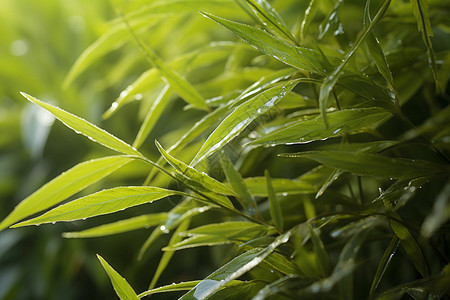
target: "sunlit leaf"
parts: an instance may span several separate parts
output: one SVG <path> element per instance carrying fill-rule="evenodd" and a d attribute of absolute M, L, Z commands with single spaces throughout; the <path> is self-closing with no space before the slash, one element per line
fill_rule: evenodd
<path fill-rule="evenodd" d="M 390 114 L 383 109 L 379 108 L 359 108 L 357 109 L 349 109 L 332 112 L 327 114 L 328 127 L 325 126 L 323 119 L 319 116 L 309 120 L 292 122 L 282 126 L 272 131 L 260 138 L 248 143 L 252 145 L 272 144 L 270 145 L 304 143 L 339 136 L 354 131 L 359 130 L 377 123 L 381 120 L 387 118 Z"/>
<path fill-rule="evenodd" d="M 135 292 L 128 282 L 116 271 L 99 255 L 97 253 L 97 257 L 100 261 L 107 274 L 110 279 L 116 293 L 119 297 L 122 300 L 126 300 L 139 299 Z"/>
<path fill-rule="evenodd" d="M 186 291 L 190 290 L 200 283 L 200 280 L 195 280 L 197 281 L 192 281 L 182 282 L 174 284 L 163 286 L 146 291 L 138 295 L 139 298 L 143 298 L 143 297 L 158 293 L 169 292 Z"/>
<path fill-rule="evenodd" d="M 13 227 L 17 227 L 64 221 L 71 221 L 83 219 L 105 214 L 116 212 L 127 208 L 146 203 L 150 203 L 172 195 L 183 195 L 181 192 L 154 187 L 129 187 L 118 187 L 101 191 L 87 196 L 82 197 L 67 203 L 59 206 L 40 216 L 17 224 Z"/>
<path fill-rule="evenodd" d="M 305 12 L 305 14 L 301 24 L 300 31 L 300 41 L 303 41 L 305 37 L 305 34 L 312 20 L 315 16 L 317 9 L 318 5 L 317 5 L 319 1 L 314 0 L 310 0 L 309 4 Z"/>
<path fill-rule="evenodd" d="M 243 131 L 252 121 L 272 108 L 288 93 L 294 88 L 297 83 L 295 80 L 287 83 L 281 83 L 259 94 L 240 105 L 233 110 L 211 134 L 202 146 L 193 161 L 195 164 L 209 156 L 220 149 Z"/>
<path fill-rule="evenodd" d="M 282 210 L 281 211 L 281 206 L 277 198 L 272 185 L 270 174 L 267 169 L 266 171 L 265 169 L 265 175 L 268 194 L 269 205 L 269 209 L 272 220 L 272 221 L 275 225 L 277 227 L 282 230 L 283 230 L 283 223 L 284 225 Z"/>
<path fill-rule="evenodd" d="M 119 152 L 126 154 L 138 156 L 142 156 L 136 149 L 116 137 L 102 129 L 79 117 L 65 111 L 59 108 L 41 101 L 25 93 L 20 93 L 30 101 L 46 109 L 67 126 L 76 132 L 84 135 L 93 141 Z"/>
<path fill-rule="evenodd" d="M 99 226 L 76 232 L 66 232 L 61 235 L 66 238 L 86 238 L 106 236 L 130 231 L 143 228 L 148 228 L 159 224 L 164 222 L 168 218 L 168 213 L 157 213 L 151 214 L 143 215 L 111 223 L 105 224 Z"/>
<path fill-rule="evenodd" d="M 269 34 L 262 30 L 243 24 L 231 21 L 211 15 L 211 14 L 204 13 L 202 14 L 220 24 L 234 33 L 246 42 L 260 51 L 284 63 L 292 66 L 300 70 L 324 75 L 329 67 L 319 52 L 308 48 L 293 46 Z"/>
<path fill-rule="evenodd" d="M 16 222 L 59 203 L 64 200 L 108 175 L 122 166 L 133 160 L 133 157 L 119 156 L 110 156 L 81 163 L 73 167 L 46 184 L 22 201 L 16 207 L 0 224 L 0 230 L 1 230 Z"/>

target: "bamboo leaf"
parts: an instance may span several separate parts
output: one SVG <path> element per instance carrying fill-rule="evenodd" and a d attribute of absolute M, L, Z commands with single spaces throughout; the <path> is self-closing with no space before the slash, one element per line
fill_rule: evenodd
<path fill-rule="evenodd" d="M 193 161 L 194 165 L 220 149 L 238 135 L 255 119 L 266 112 L 274 106 L 288 93 L 294 88 L 298 81 L 293 80 L 293 81 L 281 83 L 257 95 L 235 108 L 210 135 L 200 149 Z"/>
<path fill-rule="evenodd" d="M 310 0 L 308 7 L 305 12 L 305 14 L 301 24 L 300 31 L 300 41 L 304 41 L 305 34 L 313 18 L 314 18 L 317 11 L 318 3 L 318 1 L 314 0 Z"/>
<path fill-rule="evenodd" d="M 198 189 L 202 192 L 207 193 L 209 196 L 213 196 L 216 201 L 220 204 L 226 207 L 233 208 L 231 201 L 227 198 L 220 195 L 215 196 L 212 194 L 234 195 L 234 192 L 226 186 L 218 181 L 214 179 L 205 173 L 197 171 L 197 170 L 176 159 L 167 153 L 157 141 L 156 142 L 158 149 L 166 161 L 176 169 L 178 173 L 179 179 L 194 188 Z"/>
<path fill-rule="evenodd" d="M 220 152 L 219 155 L 222 168 L 223 169 L 227 179 L 233 189 L 239 197 L 237 199 L 244 209 L 248 211 L 254 211 L 257 207 L 255 199 L 246 185 L 241 175 L 234 167 L 232 163 L 226 155 L 222 152 Z"/>
<path fill-rule="evenodd" d="M 400 241 L 396 235 L 391 241 L 385 251 L 378 266 L 376 273 L 372 282 L 371 289 L 370 288 L 369 298 L 372 299 L 374 295 L 375 291 L 383 276 L 389 264 L 397 249 L 399 245 Z"/>
<path fill-rule="evenodd" d="M 122 166 L 133 160 L 133 157 L 119 156 L 110 156 L 81 163 L 73 167 L 52 180 L 46 184 L 22 201 L 16 207 L 0 224 L 0 231 L 14 223 L 57 204 L 108 175 Z"/>
<path fill-rule="evenodd" d="M 396 159 L 376 154 L 370 154 L 361 152 L 331 151 L 308 151 L 295 154 L 285 154 L 284 157 L 296 157 L 309 158 L 317 161 L 327 166 L 347 171 L 359 175 L 375 176 L 393 178 L 412 178 L 435 175 L 445 171 L 441 166 L 428 161 L 404 159 Z"/>
<path fill-rule="evenodd" d="M 327 252 L 320 237 L 318 232 L 312 226 L 308 224 L 308 227 L 310 235 L 311 240 L 313 243 L 313 247 L 315 254 L 316 252 L 318 265 L 322 275 L 324 277 L 329 274 L 331 269 L 330 260 Z"/>
<path fill-rule="evenodd" d="M 251 8 L 262 25 L 267 29 L 274 34 L 284 38 L 291 41 L 296 45 L 297 41 L 287 27 L 283 20 L 276 10 L 272 7 L 268 1 L 264 0 L 238 0 L 238 3 L 242 6 L 247 5 Z"/>
<path fill-rule="evenodd" d="M 180 300 L 194 299 L 199 300 L 207 299 L 210 296 L 229 283 L 233 280 L 241 276 L 252 269 L 264 260 L 269 255 L 273 252 L 275 248 L 289 240 L 291 234 L 290 230 L 284 234 L 279 236 L 276 240 L 267 247 L 261 250 L 256 248 L 246 252 L 235 258 L 231 261 L 208 276 L 203 280 L 194 288 L 180 298 Z"/>
<path fill-rule="evenodd" d="M 153 289 L 155 286 L 162 273 L 165 269 L 169 263 L 174 253 L 174 251 L 165 251 L 159 263 L 151 282 L 149 286 L 149 289 Z M 190 219 L 188 218 L 181 222 L 177 229 L 172 236 L 172 237 L 169 242 L 168 247 L 170 247 L 173 245 L 177 244 L 182 238 L 179 234 L 179 233 L 184 231 L 188 228 L 190 223 Z"/>
<path fill-rule="evenodd" d="M 424 257 L 422 251 L 414 238 L 409 231 L 408 228 L 401 223 L 391 218 L 390 223 L 392 229 L 400 240 L 402 245 L 408 254 L 411 260 L 415 266 L 417 270 L 421 273 L 421 275 L 425 278 L 429 276 L 428 268 Z M 398 214 L 394 214 L 395 218 L 402 220 Z"/>
<path fill-rule="evenodd" d="M 148 112 L 141 126 L 134 142 L 133 147 L 139 148 L 145 140 L 159 119 L 162 113 L 169 103 L 171 99 L 172 94 L 169 85 L 165 85 L 164 87 Z"/>
<path fill-rule="evenodd" d="M 246 42 L 263 53 L 268 55 L 286 64 L 294 67 L 300 70 L 323 75 L 327 73 L 328 65 L 319 52 L 305 47 L 298 47 L 288 44 L 264 31 L 251 26 L 231 21 L 206 13 L 202 13 L 204 16 L 209 18 L 223 26 L 238 36 Z"/>
<path fill-rule="evenodd" d="M 272 220 L 276 227 L 277 227 L 282 230 L 283 230 L 283 216 L 280 204 L 278 201 L 273 188 L 270 175 L 268 171 L 269 170 L 265 170 L 265 175 L 268 194 L 269 205 L 269 209 Z"/>
<path fill-rule="evenodd" d="M 197 281 L 192 281 L 182 282 L 174 284 L 163 286 L 146 291 L 138 295 L 139 298 L 144 298 L 142 297 L 148 296 L 159 293 L 168 292 L 186 291 L 190 290 L 200 283 L 200 280 L 195 280 Z"/>
<path fill-rule="evenodd" d="M 97 258 L 98 258 L 109 277 L 116 293 L 119 297 L 122 300 L 126 300 L 139 299 L 135 292 L 128 282 L 116 271 L 99 255 L 97 253 Z"/>
<path fill-rule="evenodd" d="M 64 221 L 73 221 L 116 212 L 127 208 L 146 203 L 150 203 L 168 196 L 175 195 L 184 195 L 181 192 L 154 187 L 129 187 L 119 187 L 105 190 L 86 196 L 77 199 L 65 204 L 61 205 L 38 217 L 17 224 L 13 227 L 17 227 Z"/>
<path fill-rule="evenodd" d="M 66 232 L 62 234 L 63 237 L 68 238 L 86 238 L 107 236 L 130 231 L 143 228 L 148 228 L 152 226 L 155 226 L 167 220 L 168 213 L 157 213 L 153 214 L 148 214 L 135 217 L 115 222 L 102 225 L 84 230 L 76 232 Z"/>
<path fill-rule="evenodd" d="M 353 45 L 350 51 L 346 55 L 343 60 L 342 63 L 337 66 L 332 73 L 325 78 L 320 90 L 319 100 L 319 104 L 321 112 L 325 125 L 328 126 L 326 111 L 328 105 L 328 101 L 329 95 L 342 74 L 343 74 L 344 68 L 350 59 L 354 54 L 361 44 L 369 34 L 372 30 L 375 25 L 381 18 L 384 14 L 390 4 L 390 0 L 385 0 L 377 12 L 377 13 L 372 21 L 363 31 Z"/>
<path fill-rule="evenodd" d="M 283 125 L 260 138 L 249 143 L 249 145 L 258 145 L 269 144 L 273 145 L 286 144 L 294 144 L 307 143 L 316 140 L 325 139 L 342 135 L 354 131 L 359 130 L 377 123 L 381 120 L 388 118 L 391 114 L 380 108 L 359 108 L 357 109 L 347 109 L 328 113 L 328 127 L 325 126 L 320 116 L 307 120 L 299 122 L 293 122 Z"/>
<path fill-rule="evenodd" d="M 450 197 L 450 179 L 437 196 L 435 201 L 431 212 L 425 219 L 422 225 L 421 232 L 424 237 L 430 238 L 434 232 L 450 218 L 450 205 L 449 201 Z"/>
<path fill-rule="evenodd" d="M 77 133 L 84 135 L 93 141 L 116 151 L 126 154 L 142 157 L 142 155 L 134 148 L 111 134 L 104 130 L 79 117 L 65 111 L 59 108 L 41 101 L 25 93 L 20 93 L 30 101 L 42 107 L 50 112 L 63 123 Z"/>
<path fill-rule="evenodd" d="M 145 54 L 150 63 L 158 70 L 163 78 L 170 86 L 181 98 L 194 107 L 205 110 L 209 110 L 205 100 L 193 86 L 184 78 L 177 72 L 169 66 L 163 62 L 161 58 L 140 39 L 137 37 L 131 27 L 128 25 L 130 32 L 134 39 Z M 124 21 L 128 24 L 125 18 Z"/>

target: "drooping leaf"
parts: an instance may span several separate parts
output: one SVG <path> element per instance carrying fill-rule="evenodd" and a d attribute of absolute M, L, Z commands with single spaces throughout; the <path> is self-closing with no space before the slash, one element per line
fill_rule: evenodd
<path fill-rule="evenodd" d="M 136 149 L 109 133 L 102 129 L 79 117 L 65 111 L 59 108 L 41 101 L 25 93 L 20 93 L 30 101 L 42 107 L 50 112 L 68 127 L 76 132 L 84 135 L 90 139 L 104 146 L 119 152 L 126 154 L 142 157 L 142 156 Z"/>
<path fill-rule="evenodd" d="M 269 205 L 269 209 L 272 220 L 272 221 L 275 225 L 277 227 L 282 230 L 283 230 L 283 223 L 284 225 L 282 210 L 281 211 L 281 206 L 275 194 L 272 184 L 270 174 L 267 169 L 266 171 L 265 169 L 265 175 L 268 194 Z"/>
<path fill-rule="evenodd" d="M 327 128 L 320 116 L 305 121 L 289 123 L 278 128 L 260 138 L 249 143 L 249 145 L 255 145 L 272 144 L 270 145 L 287 144 L 304 143 L 338 136 L 370 126 L 388 117 L 391 114 L 380 108 L 359 108 L 357 109 L 347 109 L 333 112 L 327 114 L 328 126 Z"/>
<path fill-rule="evenodd" d="M 174 253 L 174 251 L 165 251 L 162 257 L 161 258 L 157 268 L 150 284 L 149 287 L 150 290 L 154 288 L 156 284 L 162 273 L 165 269 L 169 263 Z M 178 227 L 177 229 L 170 240 L 168 246 L 169 247 L 178 243 L 182 238 L 179 234 L 179 233 L 184 231 L 188 228 L 190 223 L 190 219 L 185 219 Z"/>
<path fill-rule="evenodd" d="M 122 166 L 133 160 L 133 157 L 119 156 L 111 156 L 92 160 L 78 164 L 46 184 L 22 201 L 16 207 L 0 224 L 0 230 L 1 230 L 16 222 L 59 203 L 76 193 L 105 177 Z"/>
<path fill-rule="evenodd" d="M 402 245 L 408 254 L 410 259 L 414 264 L 416 268 L 421 274 L 424 278 L 429 276 L 428 267 L 424 257 L 422 251 L 414 238 L 411 234 L 407 227 L 401 223 L 391 218 L 390 223 L 392 229 L 400 240 Z M 394 214 L 395 218 L 402 220 L 398 214 Z"/>
<path fill-rule="evenodd" d="M 101 191 L 87 196 L 82 197 L 67 203 L 59 206 L 40 216 L 17 224 L 14 227 L 28 226 L 54 222 L 78 220 L 115 212 L 138 205 L 155 201 L 171 195 L 185 195 L 177 191 L 164 189 L 155 187 L 145 187 L 139 186 L 133 187 L 129 186 L 127 187 L 118 187 Z"/>
<path fill-rule="evenodd" d="M 319 52 L 308 48 L 293 46 L 269 34 L 264 31 L 251 26 L 231 21 L 205 13 L 203 13 L 204 16 L 209 18 L 227 28 L 246 42 L 260 51 L 286 64 L 294 67 L 300 70 L 323 75 L 327 73 L 328 65 Z"/>
<path fill-rule="evenodd" d="M 194 159 L 192 164 L 195 164 L 209 156 L 220 149 L 243 131 L 252 121 L 272 108 L 288 93 L 294 88 L 297 83 L 298 82 L 294 80 L 289 82 L 281 83 L 259 94 L 240 105 L 233 110 L 211 134 L 204 143 Z"/>
<path fill-rule="evenodd" d="M 334 70 L 334 71 L 325 78 L 323 83 L 320 88 L 319 103 L 321 114 L 324 120 L 324 123 L 328 126 L 326 111 L 328 104 L 328 99 L 331 92 L 342 74 L 343 74 L 344 68 L 361 44 L 369 34 L 372 30 L 375 25 L 381 18 L 384 14 L 390 4 L 390 0 L 385 0 L 381 6 L 378 10 L 372 21 L 362 32 L 354 43 L 350 51 L 346 55 L 342 61 Z"/>
<path fill-rule="evenodd" d="M 169 85 L 165 85 L 163 89 L 153 103 L 145 118 L 133 143 L 133 147 L 139 148 L 143 143 L 153 128 L 168 104 L 172 95 Z"/>
<path fill-rule="evenodd" d="M 135 217 L 107 224 L 102 225 L 84 230 L 76 232 L 66 232 L 61 235 L 66 238 L 86 238 L 106 236 L 130 231 L 143 228 L 148 228 L 159 224 L 164 222 L 168 218 L 168 213 L 155 213 L 153 214 L 148 214 Z"/>
<path fill-rule="evenodd" d="M 327 166 L 347 171 L 358 175 L 377 176 L 391 178 L 413 178 L 438 174 L 444 172 L 443 167 L 428 161 L 405 159 L 398 159 L 391 158 L 381 155 L 364 153 L 360 152 L 356 153 L 343 151 L 307 151 L 296 154 L 285 154 L 284 157 L 301 157 L 315 160 Z"/>
<path fill-rule="evenodd" d="M 138 300 L 139 298 L 133 289 L 127 281 L 116 271 L 99 255 L 97 253 L 97 257 L 101 263 L 107 274 L 110 279 L 114 289 L 121 300 L 132 300 L 134 299 Z"/>

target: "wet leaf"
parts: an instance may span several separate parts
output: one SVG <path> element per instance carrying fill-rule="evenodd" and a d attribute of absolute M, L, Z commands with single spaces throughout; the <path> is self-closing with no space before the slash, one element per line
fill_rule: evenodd
<path fill-rule="evenodd" d="M 130 231 L 138 229 L 147 228 L 157 225 L 164 222 L 168 218 L 168 213 L 155 213 L 151 214 L 143 215 L 115 222 L 102 225 L 84 230 L 76 232 L 66 232 L 62 234 L 63 237 L 68 238 L 86 238 L 106 236 Z"/>
<path fill-rule="evenodd" d="M 59 203 L 108 175 L 122 166 L 133 160 L 133 157 L 119 156 L 111 156 L 92 160 L 78 164 L 46 184 L 22 201 L 16 207 L 0 224 L 0 230 L 5 228 L 16 222 Z"/>
<path fill-rule="evenodd" d="M 116 151 L 126 154 L 142 157 L 142 155 L 134 148 L 111 134 L 104 130 L 79 117 L 65 111 L 59 108 L 41 101 L 25 93 L 20 93 L 30 101 L 42 107 L 50 112 L 58 119 L 68 127 L 80 134 L 84 135 L 93 141 Z"/>
<path fill-rule="evenodd" d="M 82 197 L 67 203 L 59 206 L 40 216 L 14 225 L 16 227 L 35 225 L 46 223 L 80 220 L 100 215 L 116 212 L 127 208 L 146 203 L 150 203 L 168 196 L 175 195 L 184 195 L 181 192 L 154 187 L 135 187 L 130 186 L 126 187 L 118 187 L 101 191 L 87 196 Z"/>
<path fill-rule="evenodd" d="M 238 135 L 254 120 L 272 108 L 288 93 L 294 88 L 298 81 L 293 81 L 281 83 L 259 94 L 238 106 L 233 110 L 211 134 L 204 143 L 194 159 L 192 164 L 195 164 L 209 156 L 220 149 Z"/>
<path fill-rule="evenodd" d="M 354 131 L 359 130 L 377 123 L 381 120 L 387 118 L 390 114 L 383 109 L 379 108 L 360 108 L 358 109 L 349 109 L 332 112 L 327 114 L 328 126 L 327 128 L 323 122 L 323 119 L 319 116 L 309 120 L 292 122 L 282 126 L 270 132 L 264 136 L 249 143 L 249 145 L 255 145 L 272 144 L 270 145 L 304 143 L 339 136 Z"/>
<path fill-rule="evenodd" d="M 185 282 L 175 283 L 169 285 L 163 286 L 146 291 L 138 295 L 139 298 L 143 298 L 143 297 L 159 293 L 169 292 L 186 291 L 190 290 L 200 283 L 200 279 L 195 281 L 189 281 Z"/>
<path fill-rule="evenodd" d="M 269 34 L 264 31 L 251 26 L 231 21 L 211 15 L 212 14 L 203 13 L 204 16 L 209 18 L 228 29 L 238 36 L 246 42 L 260 51 L 286 64 L 294 67 L 300 70 L 323 75 L 327 73 L 328 65 L 319 52 L 308 48 L 293 46 Z"/>
<path fill-rule="evenodd" d="M 300 31 L 300 41 L 303 41 L 308 28 L 315 15 L 317 11 L 319 1 L 314 0 L 310 0 L 309 4 L 305 12 L 305 14 L 301 24 Z"/>
<path fill-rule="evenodd" d="M 138 297 L 133 289 L 125 279 L 106 262 L 101 256 L 97 254 L 97 257 L 100 261 L 102 265 L 109 277 L 114 288 L 114 289 L 121 300 L 126 300 L 139 299 L 139 297 Z"/>
<path fill-rule="evenodd" d="M 267 169 L 266 171 L 265 169 L 265 175 L 268 194 L 269 205 L 269 209 L 272 221 L 275 225 L 279 229 L 283 230 L 283 223 L 284 225 L 282 210 L 281 211 L 281 206 L 277 198 L 272 185 L 270 174 Z"/>
<path fill-rule="evenodd" d="M 450 197 L 450 182 L 449 180 L 442 190 L 438 195 L 434 203 L 431 213 L 426 217 L 422 225 L 421 232 L 424 237 L 429 238 L 434 234 L 434 232 L 450 218 L 450 205 L 449 201 Z"/>

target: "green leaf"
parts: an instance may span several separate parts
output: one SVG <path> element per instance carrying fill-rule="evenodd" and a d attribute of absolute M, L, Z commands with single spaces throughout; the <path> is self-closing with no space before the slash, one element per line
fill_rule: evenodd
<path fill-rule="evenodd" d="M 385 119 L 391 115 L 383 109 L 379 108 L 359 108 L 357 109 L 347 109 L 328 113 L 328 127 L 325 126 L 320 116 L 307 120 L 299 122 L 298 121 L 286 124 L 272 131 L 260 138 L 249 143 L 249 145 L 255 145 L 272 144 L 270 145 L 286 144 L 307 143 L 313 141 L 339 136 L 354 131 L 359 130 L 377 123 L 381 120 Z"/>
<path fill-rule="evenodd" d="M 169 103 L 171 99 L 172 94 L 169 85 L 165 85 L 164 87 L 148 112 L 141 126 L 134 142 L 133 143 L 133 147 L 139 148 L 145 140 L 159 119 L 162 113 Z"/>
<path fill-rule="evenodd" d="M 319 104 L 321 112 L 325 125 L 328 126 L 326 111 L 328 105 L 328 101 L 329 95 L 338 81 L 341 75 L 343 74 L 344 68 L 361 44 L 369 34 L 372 30 L 375 25 L 381 18 L 384 14 L 390 4 L 390 0 L 385 0 L 377 12 L 377 13 L 372 21 L 362 32 L 342 61 L 335 69 L 332 73 L 325 78 L 323 84 L 321 85 L 319 99 Z"/>
<path fill-rule="evenodd" d="M 194 288 L 180 298 L 180 300 L 194 299 L 199 300 L 207 299 L 208 297 L 212 295 L 221 288 L 229 283 L 233 280 L 241 276 L 252 269 L 260 263 L 280 245 L 287 242 L 290 238 L 291 232 L 289 231 L 284 234 L 279 236 L 278 236 L 276 240 L 267 247 L 261 250 L 256 248 L 242 254 L 220 268 L 204 279 Z"/>
<path fill-rule="evenodd" d="M 238 0 L 238 3 L 242 6 L 246 4 L 251 8 L 262 25 L 271 32 L 279 36 L 291 41 L 295 44 L 297 44 L 297 41 L 289 30 L 279 14 L 270 4 L 267 0 Z"/>
<path fill-rule="evenodd" d="M 153 187 L 127 186 L 129 187 L 119 187 L 105 190 L 86 196 L 77 199 L 65 204 L 61 205 L 38 217 L 16 224 L 14 227 L 28 226 L 54 222 L 78 220 L 115 212 L 138 205 L 152 202 L 171 195 L 184 195 L 183 193 L 176 191 Z"/>
<path fill-rule="evenodd" d="M 427 49 L 428 59 L 429 63 L 435 82 L 437 91 L 442 94 L 444 94 L 444 92 L 440 86 L 439 81 L 436 63 L 436 60 L 430 37 L 433 36 L 433 33 L 428 13 L 428 1 L 424 0 L 410 0 L 413 7 L 413 12 L 417 22 L 418 29 L 422 34 L 422 38 Z"/>
<path fill-rule="evenodd" d="M 99 255 L 97 253 L 97 258 L 98 258 L 109 277 L 116 293 L 119 297 L 122 300 L 126 300 L 139 299 L 139 298 L 133 289 L 127 281 L 116 271 Z"/>
<path fill-rule="evenodd" d="M 288 93 L 293 89 L 298 82 L 294 79 L 293 81 L 285 82 L 279 84 L 259 94 L 238 106 L 229 114 L 207 139 L 193 160 L 193 164 L 195 164 L 209 156 L 220 149 L 243 131 L 252 121 L 266 112 L 274 106 Z"/>
<path fill-rule="evenodd" d="M 172 284 L 160 287 L 146 291 L 138 295 L 139 298 L 143 298 L 143 297 L 159 293 L 168 292 L 186 291 L 190 290 L 195 287 L 199 282 L 200 284 L 200 279 L 195 281 L 181 282 L 176 284 Z"/>
<path fill-rule="evenodd" d="M 391 241 L 385 251 L 382 258 L 381 259 L 379 264 L 370 289 L 369 298 L 372 299 L 374 295 L 375 291 L 383 276 L 389 264 L 397 249 L 399 245 L 400 241 L 396 235 Z"/>
<path fill-rule="evenodd" d="M 414 264 L 416 268 L 421 274 L 425 278 L 429 276 L 428 268 L 424 257 L 422 251 L 414 238 L 409 231 L 408 228 L 401 223 L 391 218 L 390 223 L 392 229 L 400 240 L 402 245 L 408 254 L 409 257 Z M 398 214 L 394 214 L 394 218 L 401 220 L 400 216 Z"/>
<path fill-rule="evenodd" d="M 164 222 L 168 218 L 168 213 L 156 213 L 152 214 L 148 214 L 135 217 L 107 224 L 102 225 L 84 230 L 76 232 L 66 232 L 61 235 L 66 238 L 84 238 L 99 237 L 111 235 L 130 231 L 143 228 L 148 228 L 159 224 Z"/>
<path fill-rule="evenodd" d="M 280 204 L 275 194 L 272 184 L 270 174 L 268 170 L 265 170 L 265 175 L 268 194 L 269 205 L 269 209 L 272 220 L 276 227 L 282 230 L 283 230 L 283 216 Z"/>
<path fill-rule="evenodd" d="M 428 161 L 406 159 L 398 158 L 396 159 L 376 154 L 370 154 L 361 152 L 333 151 L 307 151 L 296 154 L 285 154 L 284 157 L 299 157 L 313 159 L 327 166 L 347 171 L 359 175 L 375 176 L 391 178 L 412 178 L 435 175 L 443 172 L 445 170 L 440 166 Z"/>
<path fill-rule="evenodd" d="M 145 45 L 143 41 L 137 37 L 133 31 L 130 26 L 128 26 L 133 37 L 145 54 L 150 63 L 158 70 L 163 78 L 170 86 L 181 98 L 194 107 L 205 110 L 209 110 L 205 100 L 193 86 L 184 78 L 177 72 L 168 65 L 164 63 L 162 59 L 151 49 Z M 123 20 L 127 23 L 126 19 Z"/>
<path fill-rule="evenodd" d="M 318 229 L 314 229 L 311 225 L 308 224 L 308 227 L 310 235 L 311 240 L 313 244 L 313 248 L 315 253 L 316 253 L 317 257 L 318 266 L 321 272 L 322 276 L 327 276 L 325 275 L 329 274 L 331 269 L 329 256 L 318 233 Z"/>
<path fill-rule="evenodd" d="M 79 117 L 65 111 L 59 108 L 41 101 L 25 93 L 20 93 L 30 101 L 42 107 L 50 112 L 68 127 L 80 134 L 84 135 L 93 141 L 121 153 L 142 157 L 142 156 L 136 149 L 104 130 Z"/>
<path fill-rule="evenodd" d="M 224 195 L 234 195 L 234 192 L 229 188 L 223 184 L 209 176 L 206 173 L 200 172 L 195 169 L 176 159 L 167 153 L 157 141 L 156 142 L 158 149 L 166 161 L 176 169 L 179 175 L 179 179 L 194 188 L 211 195 L 211 193 L 218 193 Z M 214 197 L 218 204 L 222 205 L 226 207 L 233 208 L 231 201 L 227 198 L 222 196 L 223 197 Z"/>
<path fill-rule="evenodd" d="M 388 83 L 392 90 L 394 87 L 394 82 L 392 74 L 385 56 L 377 38 L 372 30 L 368 35 L 365 41 L 372 57 L 380 73 L 385 79 Z M 370 25 L 371 19 L 369 10 L 370 2 L 371 1 L 367 1 L 366 4 L 364 16 L 364 26 L 368 26 L 369 23 Z"/>
<path fill-rule="evenodd" d="M 174 251 L 165 251 L 159 263 L 151 282 L 149 286 L 149 289 L 153 289 L 161 275 L 169 263 L 174 253 Z M 170 247 L 173 245 L 177 244 L 182 238 L 183 237 L 179 235 L 179 233 L 184 231 L 188 228 L 190 223 L 190 219 L 188 218 L 184 220 L 183 220 L 179 226 L 172 236 L 172 237 L 169 242 L 168 247 Z"/>
<path fill-rule="evenodd" d="M 300 31 L 300 41 L 303 41 L 307 30 L 317 11 L 318 3 L 319 1 L 314 0 L 310 0 L 310 2 L 307 9 L 306 9 L 304 17 L 301 24 Z"/>
<path fill-rule="evenodd" d="M 233 189 L 239 197 L 237 199 L 244 209 L 250 212 L 257 209 L 256 201 L 248 188 L 245 183 L 241 175 L 235 168 L 233 164 L 227 156 L 223 152 L 219 152 L 220 162 L 225 174 L 228 181 Z"/>
<path fill-rule="evenodd" d="M 319 52 L 305 47 L 297 47 L 287 43 L 275 37 L 264 31 L 251 26 L 231 21 L 206 13 L 202 13 L 204 16 L 209 18 L 223 26 L 238 36 L 246 42 L 260 51 L 286 64 L 294 67 L 300 70 L 322 75 L 326 74 L 329 67 L 327 62 L 323 58 Z"/>
<path fill-rule="evenodd" d="M 265 262 L 265 263 L 269 264 L 272 268 L 284 274 L 295 274 L 296 270 L 291 260 L 280 254 L 276 252 L 272 252 L 269 256 L 266 257 Z"/>
<path fill-rule="evenodd" d="M 0 224 L 0 231 L 10 225 L 27 217 L 57 204 L 108 175 L 122 166 L 133 160 L 135 158 L 123 156 L 111 156 L 92 160 L 78 164 L 46 184 L 18 204 L 15 208 Z"/>
<path fill-rule="evenodd" d="M 278 178 L 272 178 L 272 185 L 274 189 L 275 194 L 278 195 L 306 194 L 314 193 L 319 189 L 309 182 L 298 179 L 290 180 L 292 179 Z M 256 196 L 263 197 L 267 197 L 268 193 L 266 181 L 265 177 L 250 177 L 244 179 L 246 184 L 249 188 L 251 193 Z"/>

